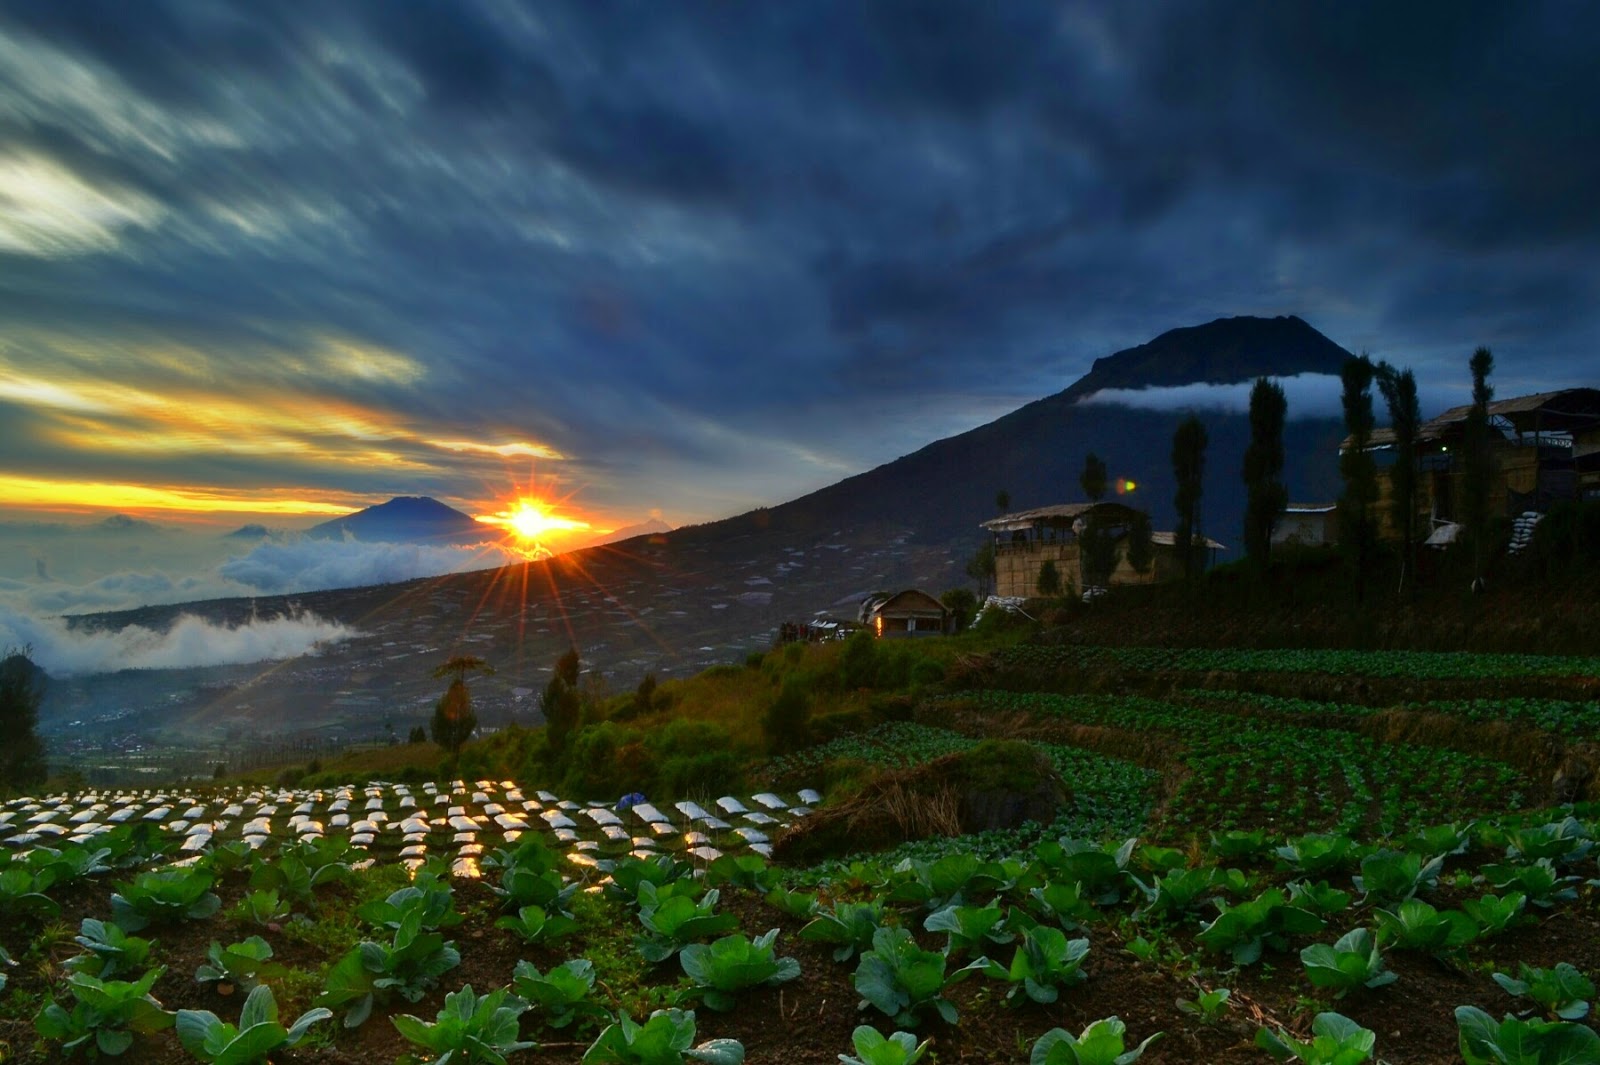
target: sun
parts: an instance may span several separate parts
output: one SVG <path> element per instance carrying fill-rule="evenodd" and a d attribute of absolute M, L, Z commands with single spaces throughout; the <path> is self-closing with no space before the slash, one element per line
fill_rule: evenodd
<path fill-rule="evenodd" d="M 480 516 L 479 520 L 503 527 L 522 543 L 536 543 L 548 537 L 591 528 L 590 523 L 580 519 L 562 516 L 553 512 L 544 501 L 534 498 L 522 497 L 517 499 L 503 511 L 497 514 Z"/>

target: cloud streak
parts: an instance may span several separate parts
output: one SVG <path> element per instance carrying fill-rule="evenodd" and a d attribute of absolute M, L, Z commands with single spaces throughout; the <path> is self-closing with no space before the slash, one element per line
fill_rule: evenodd
<path fill-rule="evenodd" d="M 1179 386 L 1130 389 L 1103 389 L 1085 396 L 1078 403 L 1085 406 L 1116 406 L 1164 412 L 1209 411 L 1231 414 L 1248 413 L 1252 381 L 1225 384 L 1197 383 Z M 1341 414 L 1341 381 L 1337 376 L 1322 374 L 1300 374 L 1275 380 L 1285 392 L 1288 418 L 1292 419 L 1333 417 Z"/>
<path fill-rule="evenodd" d="M 218 569 L 218 574 L 227 581 L 262 594 L 273 594 L 378 585 L 509 564 L 522 560 L 498 545 L 483 544 L 467 547 L 296 539 L 281 543 L 262 543 L 244 556 L 227 560 Z"/>
<path fill-rule="evenodd" d="M 64 676 L 134 669 L 178 669 L 245 664 L 294 658 L 315 653 L 323 646 L 352 638 L 358 631 L 309 613 L 254 621 L 236 626 L 219 625 L 192 615 L 182 615 L 164 632 L 134 625 L 115 630 L 91 631 L 73 628 L 62 618 L 41 618 L 20 614 L 0 605 L 0 648 L 28 648 L 35 663 L 51 674 Z"/>
<path fill-rule="evenodd" d="M 308 614 L 258 620 L 232 629 L 187 615 L 160 633 L 136 626 L 114 631 L 91 631 L 73 624 L 68 617 L 208 599 L 264 596 L 393 583 L 521 561 L 496 544 L 467 547 L 302 539 L 296 535 L 267 537 L 241 553 L 238 542 L 136 523 L 102 523 L 96 527 L 38 524 L 0 525 L 0 543 L 11 565 L 0 574 L 0 649 L 32 644 L 37 662 L 52 672 L 80 673 L 235 664 L 295 657 L 315 652 L 320 645 L 351 638 L 356 631 Z M 116 567 L 115 573 L 96 573 L 96 561 Z"/>

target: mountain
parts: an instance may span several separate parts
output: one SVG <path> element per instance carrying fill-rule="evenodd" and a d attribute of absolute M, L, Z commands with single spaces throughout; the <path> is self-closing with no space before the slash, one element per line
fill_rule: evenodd
<path fill-rule="evenodd" d="M 1170 437 L 1182 414 L 1080 402 L 1099 389 L 1245 381 L 1261 374 L 1337 373 L 1347 353 L 1299 319 L 1232 318 L 1172 332 L 1104 359 L 1072 386 L 987 424 L 792 501 L 719 521 L 588 547 L 527 564 L 371 587 L 181 604 L 67 619 L 74 631 L 116 630 L 131 624 L 162 632 L 190 614 L 229 630 L 258 619 L 307 613 L 346 625 L 354 635 L 287 662 L 166 671 L 133 670 L 65 679 L 54 685 L 42 718 L 55 734 L 95 743 L 88 733 L 142 746 L 200 745 L 202 765 L 212 752 L 333 739 L 383 742 L 390 723 L 401 733 L 426 722 L 440 691 L 432 671 L 450 654 L 479 654 L 494 665 L 496 673 L 473 683 L 478 718 L 488 725 L 537 721 L 537 698 L 558 655 L 574 646 L 602 684 L 633 686 L 642 675 L 680 676 L 770 647 L 780 624 L 828 611 L 849 616 L 872 590 L 917 587 L 937 593 L 968 582 L 962 567 L 981 541 L 978 523 L 994 515 L 996 491 L 1009 491 L 1012 509 L 1079 499 L 1078 477 L 1087 451 L 1106 458 L 1111 476 L 1139 482 L 1128 502 L 1148 509 L 1158 530 L 1173 524 Z M 1210 435 L 1204 492 L 1205 532 L 1233 548 L 1223 559 L 1242 557 L 1239 530 L 1245 495 L 1239 473 L 1248 436 L 1247 416 L 1206 411 L 1201 415 Z M 480 540 L 482 527 L 432 499 L 399 499 L 319 527 L 321 534 L 376 539 L 457 534 Z M 1337 418 L 1293 418 L 1286 429 L 1286 477 L 1293 499 L 1337 496 Z"/>
<path fill-rule="evenodd" d="M 271 529 L 264 525 L 257 523 L 245 524 L 237 529 L 224 535 L 224 539 L 256 540 L 276 538 L 280 535 L 280 531 Z"/>
<path fill-rule="evenodd" d="M 1078 477 L 1089 451 L 1106 460 L 1113 481 L 1131 480 L 1138 486 L 1126 501 L 1149 512 L 1157 529 L 1171 528 L 1174 520 L 1170 446 L 1173 431 L 1186 414 L 1080 402 L 1101 389 L 1245 382 L 1262 375 L 1337 374 L 1349 353 L 1298 317 L 1234 317 L 1165 332 L 1150 342 L 1096 360 L 1090 372 L 1066 389 L 965 433 L 933 442 L 918 451 L 785 504 L 672 534 L 672 539 L 719 538 L 752 530 L 818 532 L 863 525 L 904 528 L 915 542 L 948 544 L 958 555 L 969 554 L 981 539 L 977 524 L 994 515 L 997 492 L 1008 492 L 1013 510 L 1081 499 Z M 1204 532 L 1232 548 L 1223 558 L 1240 558 L 1244 487 L 1239 473 L 1250 430 L 1246 414 L 1205 411 L 1200 414 L 1209 434 L 1203 502 Z M 1285 479 L 1292 499 L 1332 498 L 1338 495 L 1337 446 L 1344 433 L 1339 418 L 1298 416 L 1291 408 L 1285 432 Z"/>
<path fill-rule="evenodd" d="M 1337 374 L 1349 353 L 1295 315 L 1267 319 L 1251 317 L 1222 318 L 1203 325 L 1173 329 L 1144 344 L 1095 360 L 1089 372 L 1063 393 L 1077 399 L 1104 389 L 1132 389 L 1201 383 L 1226 384 L 1252 380 L 1261 376 L 1285 377 L 1303 373 Z"/>
<path fill-rule="evenodd" d="M 302 535 L 315 539 L 341 539 L 347 536 L 365 542 L 461 544 L 477 543 L 494 536 L 493 531 L 473 518 L 430 497 L 396 497 L 386 502 L 313 526 Z"/>
<path fill-rule="evenodd" d="M 154 523 L 119 513 L 110 516 L 92 526 L 93 530 L 117 534 L 145 534 L 162 532 L 161 527 Z"/>
<path fill-rule="evenodd" d="M 578 549 L 598 547 L 621 542 L 638 537 L 667 534 L 671 532 L 674 527 L 659 519 L 652 518 L 642 522 L 623 526 L 583 543 Z"/>

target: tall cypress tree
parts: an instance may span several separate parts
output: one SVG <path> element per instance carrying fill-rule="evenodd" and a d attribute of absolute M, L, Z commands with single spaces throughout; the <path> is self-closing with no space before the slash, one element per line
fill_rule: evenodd
<path fill-rule="evenodd" d="M 563 752 L 570 737 L 579 726 L 582 713 L 582 702 L 578 688 L 580 669 L 580 659 L 576 648 L 571 648 L 558 658 L 551 678 L 541 698 L 541 710 L 544 718 L 548 745 L 554 752 Z"/>
<path fill-rule="evenodd" d="M 1242 474 L 1247 494 L 1244 531 L 1246 553 L 1258 573 L 1264 573 L 1269 563 L 1272 535 L 1287 503 L 1287 490 L 1282 480 L 1284 461 L 1283 433 L 1286 420 L 1287 402 L 1282 386 L 1262 376 L 1256 380 L 1250 395 L 1249 415 L 1251 438 L 1244 457 Z"/>
<path fill-rule="evenodd" d="M 1118 553 L 1111 531 L 1096 510 L 1091 509 L 1084 519 L 1079 535 L 1080 566 L 1085 587 L 1102 586 L 1110 581 L 1111 574 L 1116 568 Z M 1095 454 L 1088 453 L 1080 479 L 1080 486 L 1091 503 L 1097 503 L 1104 497 L 1108 484 L 1107 464 Z"/>
<path fill-rule="evenodd" d="M 1191 414 L 1174 432 L 1171 458 L 1176 486 L 1174 502 L 1177 513 L 1175 536 L 1175 551 L 1182 564 L 1185 579 L 1191 579 L 1199 569 L 1202 556 L 1200 545 L 1204 543 L 1201 527 L 1201 504 L 1205 458 L 1209 435 L 1197 416 Z"/>
<path fill-rule="evenodd" d="M 1479 347 L 1468 362 L 1473 381 L 1473 402 L 1464 427 L 1464 448 L 1462 476 L 1463 518 L 1472 562 L 1475 583 L 1481 578 L 1488 537 L 1491 483 L 1493 475 L 1489 425 L 1487 407 L 1495 394 L 1487 379 L 1494 369 L 1493 355 L 1488 347 Z"/>
<path fill-rule="evenodd" d="M 1092 502 L 1097 502 L 1103 498 L 1107 489 L 1108 476 L 1106 463 L 1093 453 L 1086 455 L 1084 470 L 1080 476 L 1080 485 L 1086 496 Z"/>
<path fill-rule="evenodd" d="M 1352 571 L 1357 600 L 1363 599 L 1367 574 L 1371 565 L 1376 536 L 1373 521 L 1373 510 L 1378 498 L 1376 466 L 1369 448 L 1375 424 L 1371 386 L 1375 370 L 1370 358 L 1361 356 L 1348 358 L 1341 369 L 1343 415 L 1349 441 L 1340 457 L 1340 472 L 1345 484 L 1338 508 L 1340 549 Z"/>
<path fill-rule="evenodd" d="M 1410 368 L 1402 371 L 1386 362 L 1378 364 L 1376 378 L 1385 402 L 1394 439 L 1395 460 L 1390 472 L 1391 518 L 1401 544 L 1399 591 L 1405 593 L 1410 573 L 1417 530 L 1417 506 L 1418 484 L 1416 449 L 1421 420 L 1416 378 Z"/>

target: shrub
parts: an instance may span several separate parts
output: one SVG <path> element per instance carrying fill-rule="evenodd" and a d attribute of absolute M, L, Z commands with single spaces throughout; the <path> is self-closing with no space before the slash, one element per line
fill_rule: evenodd
<path fill-rule="evenodd" d="M 784 682 L 779 694 L 769 707 L 763 719 L 763 726 L 771 751 L 776 754 L 786 753 L 805 745 L 809 728 L 810 706 L 809 692 L 797 678 L 788 678 Z"/>
<path fill-rule="evenodd" d="M 667 794 L 676 796 L 736 792 L 744 789 L 744 767 L 741 759 L 730 750 L 710 749 L 696 755 L 674 757 L 661 765 L 658 777 L 660 786 Z"/>

